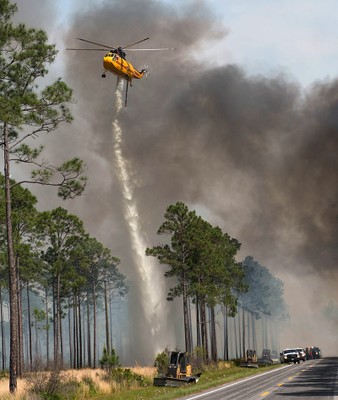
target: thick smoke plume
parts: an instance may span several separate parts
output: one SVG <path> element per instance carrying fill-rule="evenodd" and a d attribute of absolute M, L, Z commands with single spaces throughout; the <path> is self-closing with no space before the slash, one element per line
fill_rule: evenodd
<path fill-rule="evenodd" d="M 76 36 L 116 46 L 124 45 L 149 36 L 149 47 L 176 47 L 175 51 L 164 53 L 134 53 L 128 57 L 137 68 L 149 64 L 150 78 L 135 82 L 129 92 L 128 107 L 120 112 L 119 121 L 124 133 L 121 148 L 133 174 L 134 199 L 138 207 L 140 223 L 152 246 L 160 241 L 155 232 L 162 222 L 165 208 L 176 201 L 183 201 L 242 243 L 241 256 L 251 255 L 285 282 L 285 301 L 290 305 L 291 321 L 295 321 L 294 329 L 283 335 L 282 346 L 297 342 L 304 346 L 317 344 L 327 349 L 335 342 L 329 335 L 323 338 L 323 326 L 319 337 L 318 321 L 331 331 L 333 327 L 319 315 L 330 304 L 337 302 L 338 216 L 338 81 L 319 81 L 306 89 L 284 75 L 269 77 L 247 75 L 239 65 L 214 66 L 208 47 L 213 41 L 226 40 L 227 30 L 204 2 L 195 1 L 178 8 L 156 1 L 101 1 L 100 6 L 78 7 L 67 27 L 63 26 L 65 47 L 76 47 Z M 116 81 L 114 75 L 101 80 L 102 65 L 101 52 L 61 53 L 65 61 L 65 78 L 73 88 L 77 102 L 74 106 L 75 122 L 62 133 L 67 150 L 55 141 L 54 157 L 65 157 L 75 150 L 87 163 L 90 182 L 86 196 L 69 206 L 81 214 L 89 230 L 113 250 L 122 260 L 121 271 L 127 274 L 135 291 L 139 283 L 134 280 L 134 265 L 130 240 L 123 216 L 122 196 L 117 177 L 111 170 L 111 113 Z M 148 357 L 140 348 L 147 339 L 133 336 L 136 357 L 140 362 Z M 165 337 L 162 345 L 182 345 L 178 340 Z M 140 310 L 135 308 L 134 319 Z"/>

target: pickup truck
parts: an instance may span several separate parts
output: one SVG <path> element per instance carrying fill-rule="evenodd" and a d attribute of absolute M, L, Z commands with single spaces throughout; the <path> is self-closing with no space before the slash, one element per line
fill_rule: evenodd
<path fill-rule="evenodd" d="M 290 362 L 296 363 L 300 363 L 300 356 L 299 352 L 295 349 L 284 349 L 280 354 L 280 359 L 281 363 L 292 363 Z"/>

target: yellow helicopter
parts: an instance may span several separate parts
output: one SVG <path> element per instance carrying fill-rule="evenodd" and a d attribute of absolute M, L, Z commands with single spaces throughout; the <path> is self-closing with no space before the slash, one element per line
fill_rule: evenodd
<path fill-rule="evenodd" d="M 130 49 L 130 47 L 150 39 L 148 37 L 134 43 L 121 47 L 110 46 L 85 39 L 81 38 L 76 38 L 77 40 L 99 46 L 101 48 L 68 48 L 65 50 L 88 51 L 105 51 L 107 52 L 103 58 L 103 62 L 104 70 L 101 77 L 106 78 L 106 72 L 108 71 L 114 74 L 119 78 L 123 78 L 127 81 L 125 99 L 125 105 L 126 107 L 129 83 L 132 87 L 132 79 L 141 79 L 148 71 L 147 67 L 146 67 L 139 71 L 128 61 L 126 59 L 125 51 L 151 51 L 172 50 L 175 48 L 158 48 Z M 106 49 L 110 49 L 108 53 Z"/>

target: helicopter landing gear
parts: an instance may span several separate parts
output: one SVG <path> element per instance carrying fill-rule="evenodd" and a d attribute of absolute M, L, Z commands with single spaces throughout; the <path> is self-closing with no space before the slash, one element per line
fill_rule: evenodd
<path fill-rule="evenodd" d="M 101 76 L 103 77 L 101 78 L 106 78 L 106 74 L 105 71 L 104 71 Z"/>

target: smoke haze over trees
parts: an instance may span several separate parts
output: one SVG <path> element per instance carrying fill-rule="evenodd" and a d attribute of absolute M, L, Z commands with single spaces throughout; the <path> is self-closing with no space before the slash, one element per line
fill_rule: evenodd
<path fill-rule="evenodd" d="M 134 196 L 139 208 L 143 228 L 152 243 L 156 243 L 156 229 L 160 224 L 166 205 L 182 200 L 213 224 L 219 226 L 242 243 L 241 256 L 245 257 L 249 254 L 266 266 L 285 283 L 286 300 L 290 307 L 290 315 L 300 322 L 284 338 L 312 345 L 318 336 L 320 324 L 328 348 L 335 343 L 330 333 L 337 327 L 320 315 L 332 299 L 337 303 L 338 201 L 338 80 L 321 80 L 304 90 L 296 80 L 283 74 L 272 76 L 250 76 L 241 65 L 213 66 L 213 54 L 208 51 L 210 44 L 227 39 L 227 29 L 205 2 L 186 3 L 178 9 L 166 3 L 151 1 L 130 1 L 124 2 L 74 2 L 74 12 L 62 29 L 63 47 L 73 47 L 76 37 L 122 46 L 147 36 L 151 38 L 149 47 L 175 47 L 176 51 L 157 54 L 140 53 L 127 56 L 137 68 L 149 64 L 150 78 L 135 82 L 129 92 L 128 107 L 120 114 L 120 123 L 124 133 L 123 150 L 135 183 Z M 71 211 L 76 209 L 88 228 L 106 245 L 113 248 L 126 265 L 128 278 L 137 283 L 130 255 L 130 239 L 122 213 L 120 189 L 112 167 L 111 117 L 115 76 L 101 80 L 102 67 L 101 54 L 67 53 L 61 51 L 65 79 L 73 88 L 77 102 L 72 106 L 75 120 L 71 127 L 64 130 L 62 147 L 54 141 L 53 157 L 58 157 L 73 153 L 74 146 L 88 165 L 89 182 L 86 196 L 69 205 Z M 44 18 L 51 17 L 47 8 Z M 299 287 L 304 289 L 300 300 Z M 81 138 L 80 143 L 69 136 Z M 51 201 L 44 197 L 45 205 Z"/>
<path fill-rule="evenodd" d="M 96 367 L 104 345 L 108 349 L 112 349 L 115 321 L 112 321 L 112 303 L 120 303 L 128 290 L 125 280 L 125 276 L 118 271 L 119 259 L 113 256 L 111 252 L 85 231 L 81 220 L 60 207 L 49 211 L 39 212 L 35 208 L 37 200 L 29 191 L 17 185 L 12 190 L 14 246 L 18 270 L 18 306 L 19 312 L 16 316 L 20 326 L 17 351 L 18 363 L 17 369 L 20 377 L 24 370 L 49 367 L 55 369 L 62 367 L 81 368 L 85 366 Z M 8 369 L 9 340 L 8 313 L 4 311 L 8 306 L 8 268 L 5 233 L 6 227 L 1 217 L 0 230 L 0 284 L 1 298 L 0 302 L 1 348 L 1 369 Z M 4 178 L 0 173 L 0 199 L 4 196 L 3 186 Z M 4 216 L 4 204 L 1 202 L 0 215 Z"/>

